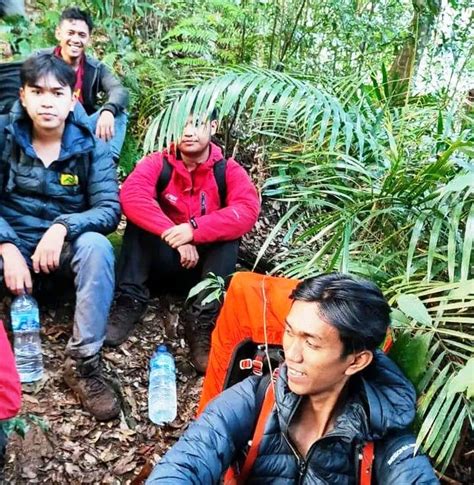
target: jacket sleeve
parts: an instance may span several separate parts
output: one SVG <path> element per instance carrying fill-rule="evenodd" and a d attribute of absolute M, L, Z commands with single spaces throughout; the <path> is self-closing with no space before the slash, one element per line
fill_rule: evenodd
<path fill-rule="evenodd" d="M 400 484 L 409 485 L 433 485 L 440 484 L 427 457 L 417 451 L 415 437 L 409 433 L 404 434 L 398 434 L 377 443 L 375 450 L 375 471 L 376 483 L 387 485 L 396 485 Z"/>
<path fill-rule="evenodd" d="M 185 433 L 179 440 L 167 453 L 155 467 L 146 485 L 163 483 L 184 484 L 218 484 L 223 474 L 234 460 L 238 452 L 244 448 L 250 438 L 254 425 L 256 409 L 256 399 L 255 395 L 258 384 L 258 378 L 251 377 L 228 389 L 213 400 L 195 422 L 193 422 Z"/>
<path fill-rule="evenodd" d="M 67 240 L 73 240 L 85 232 L 97 232 L 105 234 L 109 234 L 115 230 L 118 224 L 120 217 L 120 206 L 118 194 L 118 186 L 115 165 L 106 144 L 98 140 L 90 162 L 87 184 L 87 192 L 89 205 L 89 209 L 83 212 L 62 215 L 56 218 L 53 222 L 63 224 L 67 229 Z"/>
<path fill-rule="evenodd" d="M 168 216 L 164 213 L 156 199 L 156 184 L 162 168 L 162 159 L 160 154 L 156 153 L 142 159 L 125 181 L 120 192 L 120 199 L 124 213 L 128 219 L 138 226 L 147 231 L 159 236 L 167 229 L 175 225 Z"/>
<path fill-rule="evenodd" d="M 18 236 L 14 230 L 3 217 L 0 217 L 0 244 L 11 243 L 18 247 L 20 246 L 20 240 Z"/>
<path fill-rule="evenodd" d="M 0 404 L 0 420 L 8 419 L 14 417 L 19 411 L 21 404 L 21 387 L 19 377 L 16 368 L 13 353 L 1 320 L 0 321 Z"/>
<path fill-rule="evenodd" d="M 122 84 L 117 77 L 112 74 L 105 64 L 101 63 L 100 66 L 100 80 L 102 89 L 107 94 L 107 99 L 101 110 L 109 110 L 116 116 L 119 112 L 123 111 L 127 108 L 129 99 L 129 92 Z"/>
<path fill-rule="evenodd" d="M 226 206 L 203 216 L 194 218 L 198 228 L 194 229 L 194 242 L 200 244 L 221 241 L 231 240 L 239 238 L 252 229 L 258 218 L 260 207 L 259 198 L 256 189 L 247 173 L 239 164 L 229 159 L 226 170 L 226 185 L 227 189 Z"/>

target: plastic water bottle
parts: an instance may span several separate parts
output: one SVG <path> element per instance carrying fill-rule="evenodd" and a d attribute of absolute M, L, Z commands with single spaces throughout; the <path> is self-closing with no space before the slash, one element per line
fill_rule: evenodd
<path fill-rule="evenodd" d="M 160 345 L 156 350 L 151 359 L 150 364 L 149 390 L 148 399 L 149 418 L 156 424 L 161 424 L 173 421 L 176 417 L 177 413 L 176 382 L 175 364 L 173 356 L 167 350 L 166 345 Z"/>
<path fill-rule="evenodd" d="M 43 377 L 43 361 L 41 349 L 39 313 L 38 306 L 36 300 L 29 295 L 25 294 L 15 298 L 11 305 L 11 317 L 12 327 L 14 334 L 14 347 L 16 366 L 22 383 L 27 383 L 39 380 Z"/>

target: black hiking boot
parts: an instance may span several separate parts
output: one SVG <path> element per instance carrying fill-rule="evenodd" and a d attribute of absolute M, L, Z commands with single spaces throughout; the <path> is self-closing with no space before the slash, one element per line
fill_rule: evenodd
<path fill-rule="evenodd" d="M 83 407 L 95 417 L 99 421 L 107 421 L 116 418 L 120 412 L 120 407 L 119 400 L 109 381 L 104 376 L 101 367 L 99 353 L 91 357 L 76 360 L 69 357 L 66 361 L 64 367 L 64 379 L 66 383 L 74 392 L 80 400 Z"/>
<path fill-rule="evenodd" d="M 104 343 L 109 346 L 116 347 L 125 341 L 133 331 L 136 323 L 140 320 L 147 308 L 147 304 L 130 297 L 123 295 L 118 297 L 112 307 L 110 314 Z"/>
<path fill-rule="evenodd" d="M 190 347 L 190 359 L 192 364 L 199 373 L 204 374 L 207 368 L 210 349 L 211 347 L 211 335 L 214 328 L 214 322 L 207 320 L 202 320 L 187 318 L 185 322 L 186 339 Z"/>

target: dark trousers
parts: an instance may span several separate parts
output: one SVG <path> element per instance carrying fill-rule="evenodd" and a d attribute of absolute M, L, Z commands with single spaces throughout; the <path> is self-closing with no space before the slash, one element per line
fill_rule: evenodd
<path fill-rule="evenodd" d="M 125 295 L 136 299 L 143 303 L 148 301 L 150 294 L 149 287 L 154 285 L 164 291 L 172 291 L 185 292 L 212 273 L 225 279 L 235 271 L 238 256 L 239 240 L 226 241 L 200 245 L 196 246 L 199 256 L 199 261 L 196 267 L 191 269 L 186 269 L 181 266 L 179 252 L 164 243 L 160 237 L 145 231 L 128 221 L 123 240 L 121 253 L 118 264 L 117 279 L 117 288 L 118 296 Z M 201 303 L 210 291 L 203 290 L 188 306 L 189 311 L 199 317 L 204 318 L 214 319 L 218 313 L 220 305 L 218 301 L 202 306 Z"/>
<path fill-rule="evenodd" d="M 0 426 L 0 480 L 4 479 L 3 474 L 3 470 L 5 463 L 5 459 L 6 447 L 8 439 L 6 434 Z"/>

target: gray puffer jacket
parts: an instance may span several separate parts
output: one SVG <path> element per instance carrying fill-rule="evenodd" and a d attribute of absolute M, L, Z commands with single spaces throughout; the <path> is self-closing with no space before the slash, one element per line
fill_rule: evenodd
<path fill-rule="evenodd" d="M 105 143 L 95 138 L 89 127 L 87 115 L 79 103 L 67 118 L 59 158 L 46 168 L 37 157 L 32 145 L 31 134 L 31 121 L 18 101 L 9 115 L 0 116 L 0 243 L 11 242 L 19 248 L 28 261 L 45 231 L 54 223 L 62 223 L 67 229 L 67 240 L 73 240 L 83 233 L 90 231 L 106 234 L 114 231 L 120 219 L 120 208 L 115 164 Z"/>
<path fill-rule="evenodd" d="M 373 362 L 358 379 L 354 377 L 349 389 L 349 399 L 331 431 L 312 445 L 305 459 L 301 457 L 292 444 L 288 434 L 289 427 L 303 398 L 289 391 L 286 379 L 286 367 L 282 365 L 276 385 L 276 405 L 268 419 L 257 457 L 247 483 L 254 484 L 288 485 L 292 484 L 341 485 L 357 484 L 358 453 L 365 441 L 375 441 L 375 456 L 373 482 L 384 485 L 423 485 L 439 483 L 427 458 L 416 453 L 415 440 L 409 429 L 415 414 L 415 393 L 413 388 L 394 363 L 381 352 L 377 351 Z M 222 474 L 251 439 L 259 410 L 256 403 L 256 394 L 260 378 L 250 377 L 224 392 L 212 401 L 201 415 L 156 466 L 147 484 L 218 484 Z"/>

